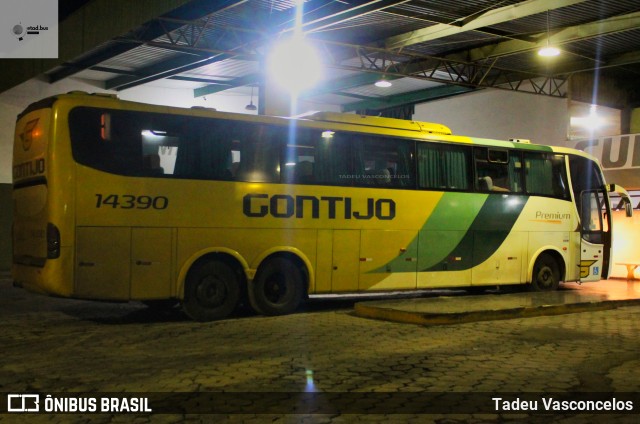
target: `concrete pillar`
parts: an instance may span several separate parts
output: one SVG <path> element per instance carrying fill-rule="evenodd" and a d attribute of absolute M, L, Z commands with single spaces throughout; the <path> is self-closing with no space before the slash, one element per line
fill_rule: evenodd
<path fill-rule="evenodd" d="M 259 89 L 259 107 L 258 111 L 260 115 L 281 116 L 292 116 L 291 103 L 291 98 L 288 92 L 284 90 L 268 76 L 264 76 Z"/>
<path fill-rule="evenodd" d="M 640 108 L 634 108 L 631 112 L 629 129 L 629 133 L 633 134 L 640 133 Z"/>

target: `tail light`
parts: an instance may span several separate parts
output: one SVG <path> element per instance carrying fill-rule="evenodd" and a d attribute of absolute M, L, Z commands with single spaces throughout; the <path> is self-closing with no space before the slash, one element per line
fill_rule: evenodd
<path fill-rule="evenodd" d="M 60 233 L 58 228 L 52 223 L 47 223 L 47 259 L 57 259 L 60 255 Z"/>

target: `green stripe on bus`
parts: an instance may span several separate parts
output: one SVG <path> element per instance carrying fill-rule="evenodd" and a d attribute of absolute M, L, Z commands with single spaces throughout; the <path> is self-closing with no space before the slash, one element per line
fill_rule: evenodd
<path fill-rule="evenodd" d="M 446 192 L 425 224 L 418 237 L 418 250 L 419 254 L 418 265 L 418 270 L 429 268 L 443 261 L 459 244 L 468 231 L 482 209 L 489 195 L 487 194 L 451 193 Z"/>
<path fill-rule="evenodd" d="M 433 266 L 426 268 L 419 267 L 418 272 L 435 271 L 455 271 L 469 269 L 482 263 L 494 254 L 507 237 L 528 200 L 528 196 L 495 194 L 489 196 L 466 233 L 455 248 L 443 259 Z"/>
<path fill-rule="evenodd" d="M 407 248 L 408 252 L 418 252 L 418 269 L 428 268 L 443 261 L 460 242 L 468 231 L 489 196 L 485 194 L 477 194 L 446 192 L 442 197 L 420 231 L 418 236 L 413 239 Z M 388 269 L 392 269 L 396 272 L 415 272 L 415 262 L 407 262 L 404 256 L 394 259 L 385 265 L 370 272 L 375 273 L 386 273 Z"/>

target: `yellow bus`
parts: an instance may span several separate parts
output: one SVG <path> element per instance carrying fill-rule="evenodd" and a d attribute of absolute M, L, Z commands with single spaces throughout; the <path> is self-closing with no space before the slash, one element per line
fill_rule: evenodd
<path fill-rule="evenodd" d="M 29 106 L 17 119 L 13 164 L 13 276 L 18 286 L 58 296 L 119 301 L 180 301 L 188 317 L 202 321 L 224 318 L 245 301 L 261 314 L 274 315 L 290 313 L 310 294 L 527 284 L 534 290 L 555 290 L 560 281 L 591 281 L 607 278 L 611 265 L 611 211 L 608 192 L 618 191 L 631 210 L 625 190 L 605 183 L 598 162 L 583 152 L 516 141 L 502 141 L 456 136 L 444 125 L 349 114 L 319 113 L 301 120 L 169 107 L 122 101 L 113 96 L 70 93 L 47 98 Z"/>

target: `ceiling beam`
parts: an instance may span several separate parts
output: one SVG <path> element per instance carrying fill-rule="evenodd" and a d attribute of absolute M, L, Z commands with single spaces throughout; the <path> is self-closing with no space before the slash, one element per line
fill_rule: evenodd
<path fill-rule="evenodd" d="M 115 77 L 105 82 L 105 88 L 110 89 L 122 90 L 185 72 L 228 59 L 233 58 L 241 60 L 256 60 L 260 59 L 253 53 L 248 53 L 251 44 L 264 37 L 264 33 L 258 31 L 239 29 L 231 27 L 221 27 L 228 32 L 240 31 L 244 35 L 252 36 L 252 41 L 240 45 L 234 50 L 226 50 L 209 47 L 209 43 L 206 39 L 200 38 L 194 39 L 192 44 L 183 44 L 184 40 L 171 38 L 167 33 L 164 41 L 156 41 L 132 40 L 124 39 L 123 42 L 135 42 L 139 44 L 159 48 L 167 49 L 182 53 L 161 62 L 150 65 L 138 70 L 136 75 Z M 191 21 L 187 24 L 182 21 L 181 25 L 190 25 L 201 31 L 209 24 L 205 21 L 199 22 Z M 222 37 L 218 37 L 217 42 L 222 42 Z"/>
<path fill-rule="evenodd" d="M 417 15 L 412 12 L 400 9 L 388 10 L 388 9 L 383 12 L 390 15 L 398 16 L 404 19 L 409 19 L 417 21 L 427 22 L 433 24 L 444 24 L 451 25 L 451 22 L 444 19 L 443 18 L 430 15 Z M 528 35 L 514 35 L 506 31 L 500 30 L 493 28 L 488 28 L 479 28 L 474 30 L 474 32 L 484 34 L 490 37 L 495 37 L 503 39 L 527 39 Z"/>
<path fill-rule="evenodd" d="M 119 42 L 118 44 L 112 45 L 93 51 L 79 57 L 79 59 L 63 63 L 60 68 L 47 74 L 48 80 L 52 83 L 63 79 L 83 70 L 99 64 L 109 59 L 139 46 L 139 42 Z M 162 15 L 166 17 L 179 17 L 185 19 L 195 19 L 214 12 L 229 9 L 244 3 L 249 0 L 222 0 L 218 2 L 212 2 L 208 0 L 194 0 L 180 7 Z M 129 38 L 135 38 L 139 40 L 146 40 L 150 41 L 164 34 L 167 28 L 179 28 L 181 24 L 175 24 L 159 25 L 157 20 L 151 20 L 129 33 Z M 146 3 L 140 7 L 149 7 Z"/>
<path fill-rule="evenodd" d="M 640 11 L 628 14 L 611 17 L 605 19 L 565 28 L 550 34 L 543 32 L 532 36 L 538 42 L 533 42 L 522 40 L 511 40 L 476 48 L 450 56 L 451 58 L 462 57 L 474 61 L 483 60 L 488 58 L 509 55 L 539 48 L 547 44 L 547 38 L 549 35 L 549 43 L 558 46 L 571 42 L 593 38 L 599 36 L 633 30 L 640 28 Z"/>
<path fill-rule="evenodd" d="M 324 42 L 330 45 L 338 45 L 344 49 L 351 49 L 352 57 L 357 58 L 346 62 L 336 61 L 327 65 L 328 66 L 353 72 L 368 72 L 397 77 L 407 77 L 447 84 L 451 84 L 475 88 L 498 88 L 561 97 L 565 95 L 562 89 L 566 78 L 550 76 L 546 73 L 521 71 L 496 66 L 496 60 L 475 62 L 471 61 L 416 54 L 407 52 L 397 52 L 368 46 L 354 45 L 344 43 Z M 340 82 L 332 82 L 331 86 L 336 84 Z"/>
<path fill-rule="evenodd" d="M 227 52 L 206 48 L 202 48 L 197 45 L 186 46 L 182 43 L 178 44 L 169 42 L 163 42 L 147 40 L 142 40 L 141 44 L 193 53 L 212 53 L 218 55 L 199 61 L 194 61 L 193 59 L 177 57 L 161 64 L 148 67 L 139 71 L 139 76 L 121 76 L 108 80 L 105 84 L 106 88 L 121 90 L 163 78 L 233 57 L 243 56 L 243 53 Z M 327 16 L 326 3 L 316 0 L 304 5 L 312 10 L 305 14 L 303 27 L 307 30 L 316 30 L 329 27 L 364 14 L 390 7 L 409 0 L 379 0 L 355 1 L 350 3 L 351 7 L 345 9 L 343 3 L 337 2 L 331 4 L 331 14 Z M 206 26 L 206 23 L 192 22 L 164 19 L 166 23 L 177 25 L 192 25 L 193 28 Z M 277 19 L 282 20 L 282 25 L 291 23 L 291 9 L 280 13 Z M 208 88 L 203 88 L 202 93 L 211 90 L 215 92 L 234 86 L 221 86 L 215 84 Z M 264 39 L 267 35 L 266 33 L 252 30 L 242 30 L 247 33 L 252 33 L 258 39 Z M 238 79 L 239 85 L 246 85 L 241 83 L 243 79 Z M 231 32 L 234 28 L 224 27 Z M 203 95 L 194 93 L 196 97 Z M 133 40 L 122 40 L 130 42 Z"/>
<path fill-rule="evenodd" d="M 413 104 L 423 102 L 470 92 L 475 90 L 474 88 L 451 85 L 444 85 L 437 87 L 389 96 L 381 98 L 356 102 L 350 103 L 342 106 L 342 111 L 347 112 L 368 109 L 383 109 L 408 104 Z"/>
<path fill-rule="evenodd" d="M 411 0 L 371 0 L 361 4 L 357 4 L 353 7 L 329 14 L 322 10 L 323 14 L 317 18 L 310 16 L 306 19 L 302 26 L 302 30 L 306 33 L 317 32 L 340 24 L 359 17 L 405 3 Z"/>
<path fill-rule="evenodd" d="M 161 63 L 144 68 L 137 77 L 129 76 L 120 76 L 107 81 L 106 88 L 121 90 L 133 87 L 194 69 L 231 58 L 251 59 L 258 60 L 258 58 L 246 52 L 258 43 L 262 42 L 269 36 L 268 32 L 249 29 L 240 29 L 227 26 L 217 26 L 229 32 L 240 32 L 250 37 L 248 41 L 240 45 L 232 51 L 223 51 L 199 46 L 208 44 L 208 40 L 200 38 L 190 45 L 184 45 L 184 43 L 174 43 L 166 32 L 168 41 L 161 41 L 156 38 L 154 41 L 148 40 L 142 44 L 161 48 L 166 46 L 176 50 L 182 50 L 186 52 L 192 52 L 210 53 L 208 58 L 203 60 L 195 60 L 191 58 L 177 57 Z M 291 7 L 285 11 L 274 13 L 270 23 L 275 27 L 291 20 Z M 194 28 L 202 29 L 207 26 L 207 21 L 185 23 L 185 20 L 173 23 L 179 25 L 190 25 Z M 230 86 L 213 85 L 201 91 L 213 90 L 215 92 L 234 87 Z M 311 4 L 319 8 L 322 4 L 322 0 L 312 0 Z M 195 97 L 205 95 L 194 93 Z"/>
<path fill-rule="evenodd" d="M 332 94 L 345 97 L 350 97 L 356 99 L 363 100 L 373 100 L 378 99 L 374 97 L 351 93 L 347 92 L 337 91 L 332 93 L 330 94 Z"/>
<path fill-rule="evenodd" d="M 593 71 L 597 69 L 604 69 L 616 67 L 622 67 L 629 65 L 640 63 L 640 50 L 637 50 L 613 56 L 611 56 L 605 59 L 595 60 L 583 58 L 560 65 L 551 69 L 551 73 L 556 76 L 573 74 L 583 72 Z"/>
<path fill-rule="evenodd" d="M 441 23 L 428 27 L 391 37 L 385 40 L 385 47 L 391 49 L 400 49 L 412 45 L 490 26 L 536 14 L 568 6 L 586 1 L 587 0 L 528 0 L 517 4 L 506 6 L 488 11 L 476 16 L 472 15 L 463 19 L 456 20 L 450 24 Z"/>
<path fill-rule="evenodd" d="M 302 93 L 302 96 L 306 98 L 321 95 L 341 92 L 340 95 L 350 95 L 342 92 L 346 90 L 373 84 L 380 79 L 381 75 L 377 73 L 369 72 L 364 73 L 358 73 L 330 81 L 317 88 Z M 399 76 L 391 76 L 385 76 L 385 78 L 391 81 L 400 78 Z"/>
<path fill-rule="evenodd" d="M 187 77 L 183 76 L 171 76 L 166 79 L 190 82 L 205 83 L 209 84 L 224 85 L 230 85 L 227 81 L 210 78 Z M 94 66 L 88 69 L 101 72 L 111 73 L 121 75 L 130 75 L 135 76 L 139 75 L 137 72 L 102 66 Z"/>
<path fill-rule="evenodd" d="M 157 64 L 151 65 L 139 70 L 139 75 L 135 76 L 128 75 L 124 75 L 110 79 L 105 82 L 105 89 L 109 89 L 122 90 L 130 88 L 160 79 L 166 78 L 180 73 L 185 72 L 220 61 L 233 57 L 226 54 L 215 56 L 215 57 L 194 62 L 192 57 L 187 57 L 181 56 L 169 59 Z"/>
<path fill-rule="evenodd" d="M 390 67 L 388 76 L 396 72 L 396 76 L 402 75 L 412 77 L 433 77 L 432 71 L 441 68 L 448 63 L 446 67 L 449 77 L 426 78 L 434 81 L 451 84 L 467 84 L 467 78 L 463 77 L 456 81 L 455 74 L 457 68 L 468 75 L 489 75 L 491 64 L 480 63 L 488 59 L 538 48 L 546 44 L 546 33 L 540 33 L 532 37 L 540 40 L 536 42 L 521 40 L 511 40 L 446 56 L 445 58 L 416 58 L 409 60 L 404 64 Z M 640 12 L 608 18 L 601 21 L 570 27 L 561 30 L 551 36 L 551 43 L 560 45 L 573 41 L 595 37 L 602 34 L 608 34 L 637 29 L 640 25 Z M 499 74 L 488 80 L 484 78 L 476 79 L 484 86 L 492 86 L 516 90 L 533 88 L 535 94 L 563 95 L 559 88 L 564 87 L 563 81 L 544 75 L 548 72 L 514 73 L 501 69 Z M 573 65 L 553 70 L 552 75 L 559 76 L 581 71 L 596 69 L 601 66 L 606 67 L 620 66 L 640 62 L 640 53 L 632 52 L 611 58 L 596 65 L 591 65 L 582 61 Z M 527 84 L 518 84 L 518 77 L 530 82 Z M 541 86 L 532 83 L 537 80 L 545 81 Z M 331 83 L 336 86 L 340 84 L 340 79 Z M 477 66 L 476 70 L 468 66 Z M 366 77 L 370 79 L 378 77 Z"/>
<path fill-rule="evenodd" d="M 194 98 L 217 93 L 235 87 L 247 85 L 255 84 L 259 82 L 261 78 L 261 74 L 250 74 L 237 78 L 231 79 L 226 81 L 222 84 L 213 84 L 198 88 L 194 89 Z"/>

